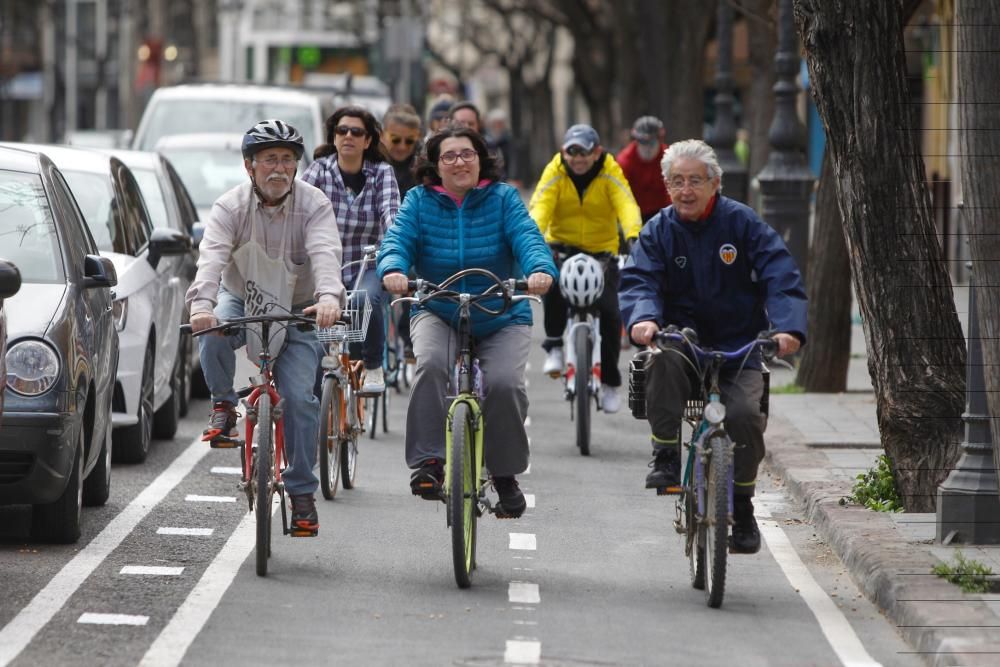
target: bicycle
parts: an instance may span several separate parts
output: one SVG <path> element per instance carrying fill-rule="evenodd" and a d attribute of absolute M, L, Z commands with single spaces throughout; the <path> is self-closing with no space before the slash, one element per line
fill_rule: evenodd
<path fill-rule="evenodd" d="M 728 534 L 733 518 L 734 461 L 735 446 L 725 429 L 726 412 L 719 387 L 719 374 L 724 364 L 731 360 L 742 360 L 743 364 L 759 348 L 764 362 L 773 361 L 778 345 L 771 337 L 774 332 L 762 332 L 756 339 L 734 351 L 729 352 L 700 348 L 694 331 L 687 328 L 680 330 L 671 325 L 653 337 L 657 350 L 644 350 L 635 355 L 630 364 L 630 382 L 629 401 L 633 416 L 645 420 L 644 368 L 647 357 L 652 354 L 669 353 L 683 354 L 672 343 L 679 342 L 692 353 L 684 358 L 695 370 L 699 380 L 685 406 L 683 419 L 692 429 L 690 438 L 682 444 L 688 455 L 684 464 L 680 492 L 676 497 L 674 529 L 685 537 L 685 554 L 688 558 L 692 587 L 705 590 L 708 607 L 719 608 L 723 601 L 729 545 Z M 763 366 L 765 383 L 760 407 L 766 421 L 768 411 L 769 383 L 767 368 Z M 667 490 L 658 488 L 657 495 L 669 495 Z"/>
<path fill-rule="evenodd" d="M 398 298 L 392 302 L 423 304 L 434 299 L 446 299 L 458 304 L 458 349 L 452 376 L 453 395 L 446 396 L 450 401 L 446 425 L 445 476 L 441 500 L 446 504 L 446 523 L 451 530 L 453 562 L 457 586 L 468 589 L 476 563 L 475 557 L 477 520 L 486 511 L 503 518 L 486 495 L 487 472 L 484 466 L 484 434 L 486 426 L 481 409 L 481 402 L 485 394 L 483 377 L 471 335 L 471 309 L 475 308 L 491 316 L 501 315 L 514 303 L 526 299 L 541 301 L 537 296 L 512 293 L 528 289 L 525 280 L 502 280 L 488 270 L 471 268 L 457 272 L 438 285 L 419 279 L 408 282 L 408 288 L 415 296 Z M 495 283 L 478 295 L 451 290 L 450 286 L 469 276 L 485 276 Z M 484 304 L 487 299 L 502 299 L 501 308 L 491 308 Z"/>
<path fill-rule="evenodd" d="M 391 401 L 389 389 L 393 389 L 397 394 L 401 394 L 403 388 L 409 388 L 412 375 L 411 365 L 406 362 L 404 356 L 404 344 L 398 332 L 392 307 L 387 301 L 382 304 L 385 335 L 383 349 L 383 371 L 386 389 L 381 395 L 372 397 L 367 400 L 368 428 L 370 438 L 375 440 L 377 433 L 377 426 L 381 420 L 382 433 L 389 433 L 388 414 Z"/>
<path fill-rule="evenodd" d="M 182 332 L 198 336 L 218 332 L 228 336 L 253 324 L 261 324 L 260 338 L 262 345 L 257 364 L 258 373 L 250 378 L 250 385 L 236 392 L 244 401 L 246 412 L 246 436 L 239 444 L 241 455 L 241 480 L 237 487 L 246 494 L 250 511 L 256 514 L 256 572 L 258 576 L 266 576 L 271 549 L 272 515 L 275 493 L 279 499 L 282 519 L 283 535 L 310 536 L 314 533 L 297 531 L 289 526 L 286 501 L 281 473 L 287 462 L 284 445 L 283 414 L 283 400 L 278 392 L 272 373 L 273 359 L 269 350 L 272 326 L 295 323 L 299 326 L 314 327 L 315 320 L 300 314 L 288 313 L 236 318 L 193 333 L 189 324 L 180 325 Z"/>

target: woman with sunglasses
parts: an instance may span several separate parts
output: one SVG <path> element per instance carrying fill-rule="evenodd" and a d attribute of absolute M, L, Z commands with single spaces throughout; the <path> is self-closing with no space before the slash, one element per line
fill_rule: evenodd
<path fill-rule="evenodd" d="M 335 111 L 325 123 L 327 142 L 314 150 L 314 161 L 303 174 L 302 179 L 323 191 L 332 202 L 343 247 L 343 284 L 351 290 L 362 264 L 347 265 L 362 258 L 364 246 L 379 244 L 395 217 L 399 207 L 399 192 L 392 167 L 386 162 L 380 140 L 380 127 L 372 114 L 361 106 L 346 106 Z M 381 304 L 382 291 L 374 272 L 368 266 L 359 289 L 366 290 L 372 305 L 371 316 L 362 351 L 366 371 L 362 392 L 366 394 L 381 394 L 385 388 L 382 370 L 384 339 L 384 327 Z"/>
<path fill-rule="evenodd" d="M 379 253 L 377 272 L 387 290 L 395 295 L 407 292 L 407 273 L 412 267 L 418 276 L 438 284 L 461 269 L 485 268 L 503 279 L 514 277 L 518 264 L 527 276 L 529 293 L 545 294 L 557 273 L 552 256 L 514 187 L 497 181 L 496 166 L 481 135 L 470 128 L 450 124 L 428 139 L 415 173 L 420 184 L 408 193 L 392 228 L 388 231 Z M 500 515 L 515 518 L 523 513 L 527 504 L 515 478 L 527 468 L 529 455 L 524 423 L 528 405 L 524 373 L 530 349 L 532 313 L 529 303 L 520 301 L 498 318 L 473 310 L 472 329 L 487 390 L 482 406 L 489 429 L 485 432 L 484 455 L 499 497 Z M 444 478 L 446 401 L 456 339 L 455 305 L 436 300 L 414 310 L 411 330 L 417 366 L 408 408 L 405 436 L 406 462 L 412 470 L 411 493 L 429 499 L 438 499 Z M 475 276 L 464 279 L 462 288 L 476 294 L 490 286 L 485 278 Z"/>

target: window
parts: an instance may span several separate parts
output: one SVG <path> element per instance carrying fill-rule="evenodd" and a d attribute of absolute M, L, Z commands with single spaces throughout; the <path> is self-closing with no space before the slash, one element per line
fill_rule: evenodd
<path fill-rule="evenodd" d="M 114 198 L 109 177 L 101 174 L 66 170 L 63 174 L 97 244 L 98 249 L 102 251 L 123 253 L 127 252 L 126 241 L 116 223 L 116 215 Z"/>
<path fill-rule="evenodd" d="M 40 178 L 37 174 L 30 174 L 0 170 L 0 244 L 4 258 L 14 263 L 19 268 L 23 283 L 59 283 L 64 281 L 64 276 L 58 235 L 52 211 Z"/>

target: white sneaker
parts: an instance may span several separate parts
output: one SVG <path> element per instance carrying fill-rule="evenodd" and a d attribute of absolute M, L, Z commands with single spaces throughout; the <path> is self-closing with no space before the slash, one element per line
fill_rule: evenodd
<path fill-rule="evenodd" d="M 612 387 L 604 383 L 601 388 L 601 409 L 606 413 L 612 414 L 618 412 L 621 407 L 621 402 L 617 387 Z"/>
<path fill-rule="evenodd" d="M 383 375 L 383 368 L 380 366 L 372 369 L 366 369 L 364 383 L 362 387 L 361 392 L 365 394 L 380 394 L 384 392 L 385 386 Z"/>
<path fill-rule="evenodd" d="M 555 378 L 561 377 L 564 367 L 564 356 L 562 347 L 555 347 L 549 351 L 543 366 L 543 373 Z"/>

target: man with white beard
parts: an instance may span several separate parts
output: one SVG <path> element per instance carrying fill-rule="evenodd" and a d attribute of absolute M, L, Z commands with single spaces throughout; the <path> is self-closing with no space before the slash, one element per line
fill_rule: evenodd
<path fill-rule="evenodd" d="M 225 193 L 211 207 L 200 248 L 197 275 L 186 295 L 192 332 L 198 332 L 234 318 L 274 313 L 301 312 L 315 316 L 317 327 L 329 327 L 338 320 L 346 293 L 341 280 L 342 245 L 330 200 L 320 189 L 295 179 L 296 168 L 304 152 L 303 138 L 295 128 L 280 120 L 264 120 L 247 131 L 242 142 L 242 152 L 249 181 Z M 273 370 L 284 406 L 285 451 L 289 462 L 282 476 L 292 504 L 292 536 L 313 536 L 319 531 L 314 494 L 319 482 L 314 473 L 319 409 L 312 387 L 323 353 L 315 332 L 288 326 L 271 352 L 278 355 Z M 236 363 L 235 350 L 247 344 L 249 357 L 256 362 L 260 341 L 243 331 L 230 336 L 206 335 L 199 337 L 201 364 L 213 401 L 213 411 L 202 438 L 214 448 L 230 448 L 238 445 L 236 395 L 233 384 Z"/>
<path fill-rule="evenodd" d="M 632 140 L 616 155 L 616 160 L 622 168 L 641 211 L 642 221 L 646 221 L 670 204 L 671 200 L 664 183 L 660 169 L 660 162 L 667 146 L 663 141 L 665 134 L 663 123 L 655 116 L 642 116 L 636 120 L 631 131 Z"/>

